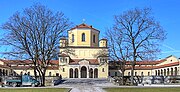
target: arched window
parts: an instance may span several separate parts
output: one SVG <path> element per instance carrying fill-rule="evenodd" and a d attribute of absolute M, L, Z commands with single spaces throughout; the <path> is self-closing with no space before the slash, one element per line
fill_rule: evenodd
<path fill-rule="evenodd" d="M 95 43 L 95 42 L 96 38 L 95 40 L 95 35 L 93 35 L 93 43 Z"/>
<path fill-rule="evenodd" d="M 128 72 L 128 76 L 130 76 L 130 72 Z"/>
<path fill-rule="evenodd" d="M 137 72 L 135 72 L 135 76 L 137 76 Z"/>
<path fill-rule="evenodd" d="M 65 63 L 67 63 L 67 58 L 65 58 Z"/>
<path fill-rule="evenodd" d="M 148 76 L 150 76 L 150 72 L 148 72 Z"/>
<path fill-rule="evenodd" d="M 49 76 L 51 76 L 51 72 L 49 72 Z"/>
<path fill-rule="evenodd" d="M 74 42 L 74 34 L 72 34 L 72 42 Z"/>
<path fill-rule="evenodd" d="M 102 72 L 105 72 L 104 68 L 102 68 Z"/>
<path fill-rule="evenodd" d="M 82 33 L 82 42 L 86 41 L 85 40 L 85 33 Z"/>

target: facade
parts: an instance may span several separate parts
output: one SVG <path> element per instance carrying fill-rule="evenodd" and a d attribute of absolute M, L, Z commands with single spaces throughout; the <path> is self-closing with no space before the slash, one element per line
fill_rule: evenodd
<path fill-rule="evenodd" d="M 11 67 L 9 67 L 6 63 L 1 60 L 0 61 L 0 77 L 3 76 L 9 76 L 7 75 L 11 74 L 12 70 Z"/>
<path fill-rule="evenodd" d="M 158 76 L 175 76 L 180 75 L 180 60 L 174 56 L 170 55 L 172 56 L 167 57 L 164 59 L 159 60 L 155 61 L 140 61 L 136 63 L 134 73 L 135 76 L 153 76 L 151 75 Z M 121 71 L 118 69 L 116 68 L 118 67 L 117 64 L 115 65 L 112 64 L 114 63 L 110 64 L 109 75 L 113 77 L 115 76 L 119 76 L 121 75 Z M 128 61 L 125 67 L 126 67 L 125 74 L 123 75 L 127 76 L 130 76 L 131 72 L 131 66 L 129 62 Z"/>
<path fill-rule="evenodd" d="M 61 38 L 60 41 L 60 49 L 59 60 L 51 60 L 46 73 L 46 76 L 62 76 L 62 78 L 106 78 L 109 76 L 113 77 L 115 76 L 119 76 L 121 75 L 121 71 L 122 70 L 118 69 L 120 64 L 119 62 L 108 62 L 108 55 L 107 40 L 105 39 L 100 39 L 99 41 L 99 37 L 100 31 L 94 28 L 93 27 L 83 23 L 83 24 L 78 25 L 68 31 L 68 38 Z M 171 55 L 171 56 L 165 58 L 160 60 L 152 61 L 137 61 L 135 66 L 134 75 L 137 76 L 149 76 L 154 75 L 173 76 L 180 75 L 180 60 L 176 57 Z M 0 76 L 14 75 L 18 75 L 26 73 L 28 73 L 33 76 L 34 74 L 33 65 L 31 61 L 27 60 L 8 60 L 0 59 Z M 125 76 L 130 76 L 131 72 L 131 67 L 130 62 L 127 62 L 125 68 Z"/>
<path fill-rule="evenodd" d="M 60 39 L 60 49 L 59 60 L 51 60 L 46 73 L 46 76 L 62 76 L 62 78 L 107 78 L 108 76 L 108 58 L 107 53 L 108 55 L 107 41 L 108 40 L 104 39 L 99 40 L 99 35 L 100 31 L 94 28 L 93 27 L 83 23 L 83 24 L 78 25 L 68 31 L 68 38 L 64 38 Z M 20 75 L 26 73 L 30 74 L 30 75 L 34 76 L 33 63 L 29 60 L 4 60 L 2 59 L 0 63 L 2 62 L 2 63 L 10 66 L 13 70 L 12 75 Z M 6 69 L 2 68 L 2 71 L 7 70 L 8 70 L 7 66 Z M 0 69 L 1 70 L 1 66 Z"/>
<path fill-rule="evenodd" d="M 63 78 L 107 78 L 108 76 L 108 60 L 107 53 L 108 55 L 107 41 L 108 40 L 104 39 L 99 40 L 99 35 L 100 31 L 94 28 L 93 27 L 83 23 L 83 24 L 78 25 L 68 31 L 68 39 L 62 38 L 60 41 L 60 47 L 59 64 L 60 68 L 59 66 L 60 74 L 61 74 Z M 102 54 L 102 53 L 106 53 L 107 54 Z"/>
<path fill-rule="evenodd" d="M 3 62 L 3 65 L 0 65 L 0 69 L 1 69 L 0 71 L 2 70 L 2 73 L 1 71 L 0 74 L 3 76 L 15 75 L 14 76 L 23 74 L 27 73 L 25 74 L 31 74 L 29 75 L 34 76 L 34 72 L 33 67 L 34 66 L 32 62 L 29 60 L 5 60 L 1 59 L 0 62 Z M 59 73 L 58 63 L 59 65 L 58 61 L 59 62 L 58 60 L 51 60 L 46 73 L 46 76 L 57 76 L 61 75 Z M 5 72 L 5 73 L 3 72 L 4 70 Z"/>

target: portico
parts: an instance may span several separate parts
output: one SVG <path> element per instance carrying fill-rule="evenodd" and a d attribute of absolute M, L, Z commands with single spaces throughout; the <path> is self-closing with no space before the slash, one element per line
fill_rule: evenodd
<path fill-rule="evenodd" d="M 98 78 L 98 65 L 91 65 L 88 60 L 84 59 L 82 61 L 81 59 L 78 63 L 78 65 L 69 65 L 70 69 L 69 70 L 69 78 Z"/>

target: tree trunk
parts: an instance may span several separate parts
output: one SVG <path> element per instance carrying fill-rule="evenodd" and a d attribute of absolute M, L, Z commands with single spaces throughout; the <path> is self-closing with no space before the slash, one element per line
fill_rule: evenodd
<path fill-rule="evenodd" d="M 34 68 L 34 74 L 36 81 L 37 79 L 37 71 L 35 70 L 37 70 L 35 66 Z"/>
<path fill-rule="evenodd" d="M 131 75 L 131 85 L 134 85 L 134 70 L 135 66 L 134 62 L 132 62 Z"/>
<path fill-rule="evenodd" d="M 122 85 L 125 85 L 124 76 L 124 70 L 122 70 Z"/>
<path fill-rule="evenodd" d="M 45 73 L 43 73 L 42 76 L 42 85 L 40 86 L 45 86 Z"/>

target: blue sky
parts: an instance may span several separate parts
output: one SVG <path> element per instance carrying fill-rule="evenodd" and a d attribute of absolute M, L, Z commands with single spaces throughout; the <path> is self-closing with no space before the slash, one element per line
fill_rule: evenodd
<path fill-rule="evenodd" d="M 76 25 L 81 24 L 83 19 L 86 19 L 85 23 L 89 24 L 98 29 L 102 32 L 101 33 L 100 37 L 102 38 L 104 35 L 105 30 L 113 24 L 113 16 L 119 14 L 123 13 L 122 12 L 136 7 L 141 8 L 147 7 L 151 7 L 153 12 L 153 15 L 157 21 L 159 21 L 167 33 L 167 39 L 163 42 L 161 47 L 160 48 L 162 49 L 162 53 L 157 56 L 160 58 L 164 58 L 170 55 L 173 55 L 179 58 L 180 56 L 180 42 L 179 38 L 180 32 L 179 28 L 180 24 L 180 0 L 0 0 L 0 12 L 1 10 L 0 17 L 0 24 L 1 24 L 7 21 L 10 16 L 12 16 L 13 13 L 17 11 L 22 11 L 24 8 L 29 7 L 35 3 L 40 3 L 47 6 L 49 8 L 54 11 L 62 11 L 70 20 L 72 22 Z M 0 46 L 0 51 L 2 52 L 7 47 Z M 2 36 L 3 30 L 0 30 L 0 36 Z"/>

